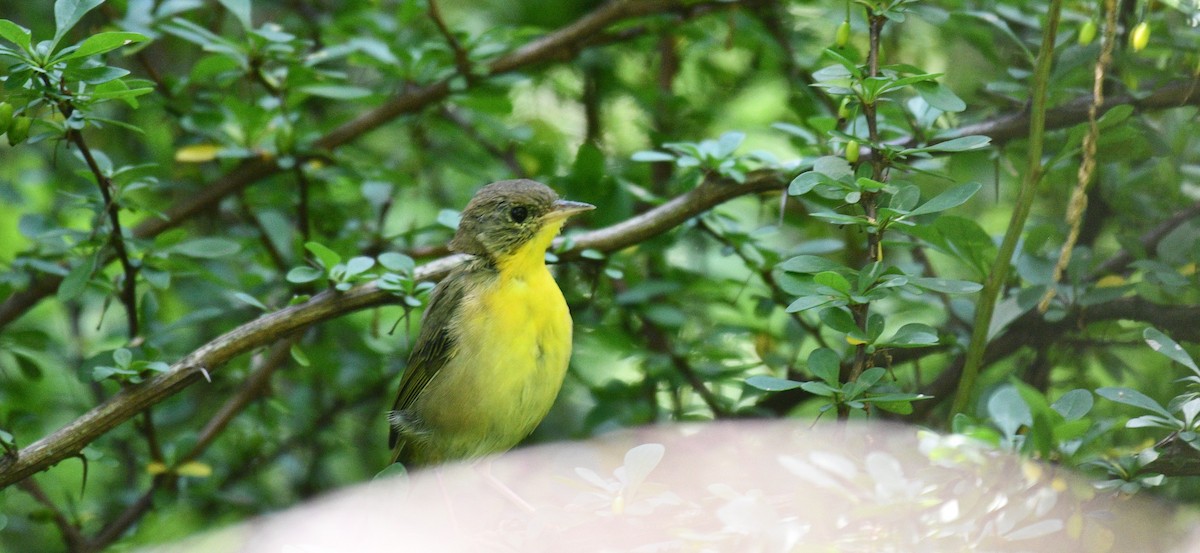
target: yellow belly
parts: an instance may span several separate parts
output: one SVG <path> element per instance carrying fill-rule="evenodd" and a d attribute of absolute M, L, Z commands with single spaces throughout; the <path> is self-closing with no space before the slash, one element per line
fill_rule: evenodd
<path fill-rule="evenodd" d="M 430 442 L 423 448 L 428 462 L 480 456 L 509 449 L 529 434 L 546 415 L 558 394 L 570 357 L 572 333 L 571 319 L 563 295 L 546 268 L 542 266 L 518 276 L 501 274 L 494 280 L 467 292 L 455 321 L 455 354 L 431 382 L 414 407 L 426 416 L 424 422 L 431 432 Z"/>

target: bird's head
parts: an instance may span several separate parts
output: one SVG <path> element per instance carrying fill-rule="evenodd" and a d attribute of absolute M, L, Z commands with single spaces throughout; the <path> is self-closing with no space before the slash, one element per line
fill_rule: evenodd
<path fill-rule="evenodd" d="M 493 182 L 479 190 L 463 211 L 457 233 L 449 245 L 451 250 L 500 260 L 534 244 L 542 251 L 537 252 L 540 257 L 568 217 L 595 208 L 591 204 L 562 200 L 552 189 L 541 183 L 526 179 Z"/>

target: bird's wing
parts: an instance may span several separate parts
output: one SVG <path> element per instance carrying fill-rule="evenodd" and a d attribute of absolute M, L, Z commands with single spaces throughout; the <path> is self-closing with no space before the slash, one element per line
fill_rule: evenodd
<path fill-rule="evenodd" d="M 438 372 L 447 364 L 455 341 L 451 325 L 472 278 L 469 271 L 460 268 L 454 271 L 439 283 L 431 293 L 429 305 L 424 314 L 416 343 L 409 357 L 408 365 L 403 374 L 390 417 L 394 420 L 403 418 L 405 410 L 411 406 Z M 389 448 L 395 448 L 399 438 L 399 432 L 396 424 L 392 424 L 389 433 Z"/>

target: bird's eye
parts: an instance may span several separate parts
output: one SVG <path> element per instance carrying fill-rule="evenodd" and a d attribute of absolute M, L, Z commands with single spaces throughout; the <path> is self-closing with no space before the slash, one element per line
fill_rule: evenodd
<path fill-rule="evenodd" d="M 528 215 L 527 207 L 522 206 L 517 206 L 510 209 L 510 216 L 513 221 L 517 223 L 521 223 L 524 222 Z"/>

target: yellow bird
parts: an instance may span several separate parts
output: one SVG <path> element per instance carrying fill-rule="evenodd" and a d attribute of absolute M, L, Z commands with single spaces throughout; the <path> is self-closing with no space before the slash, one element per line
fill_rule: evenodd
<path fill-rule="evenodd" d="M 433 291 L 395 401 L 389 415 L 392 460 L 410 467 L 478 457 L 508 450 L 533 431 L 550 409 L 562 384 L 572 348 L 572 322 L 565 299 L 545 264 L 545 253 L 569 216 L 595 208 L 590 204 L 561 200 L 549 187 L 531 180 L 509 180 L 492 183 L 478 191 L 463 211 L 459 229 L 449 245 L 451 250 L 472 255 L 439 283 Z"/>

